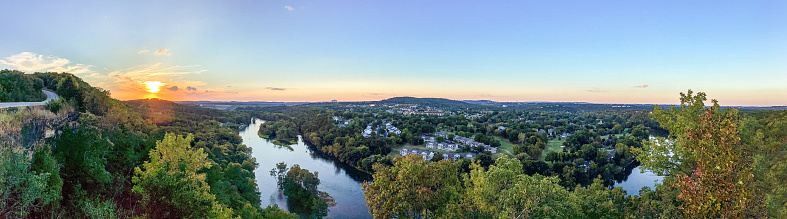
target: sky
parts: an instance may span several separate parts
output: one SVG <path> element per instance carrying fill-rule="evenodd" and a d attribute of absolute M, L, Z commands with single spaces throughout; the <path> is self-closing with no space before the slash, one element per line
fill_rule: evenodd
<path fill-rule="evenodd" d="M 0 1 L 0 67 L 28 72 L 70 72 L 95 86 L 109 90 L 115 99 L 161 98 L 171 100 L 300 101 L 344 101 L 377 100 L 398 96 L 435 97 L 463 100 L 529 101 L 574 101 L 602 103 L 678 104 L 679 93 L 689 90 L 704 92 L 724 105 L 787 105 L 787 1 L 397 1 L 314 1 L 308 0 L 210 1 L 40 1 Z M 159 93 L 147 92 L 150 83 L 160 83 Z"/>

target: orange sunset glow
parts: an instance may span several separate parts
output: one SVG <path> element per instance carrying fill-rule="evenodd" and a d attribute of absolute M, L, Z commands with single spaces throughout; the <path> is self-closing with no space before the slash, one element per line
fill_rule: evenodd
<path fill-rule="evenodd" d="M 147 86 L 147 91 L 150 93 L 157 93 L 159 92 L 159 88 L 164 85 L 164 83 L 157 81 L 144 81 L 146 82 L 142 82 Z"/>

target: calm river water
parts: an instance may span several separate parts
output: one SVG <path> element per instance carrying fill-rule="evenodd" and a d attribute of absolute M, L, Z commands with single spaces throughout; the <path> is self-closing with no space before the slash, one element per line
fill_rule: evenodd
<path fill-rule="evenodd" d="M 647 185 L 651 190 L 655 190 L 655 184 L 660 183 L 664 176 L 659 176 L 649 171 L 642 173 L 640 167 L 635 167 L 627 178 L 627 179 L 616 182 L 614 186 L 619 187 L 626 191 L 628 195 L 639 195 L 639 190 Z"/>
<path fill-rule="evenodd" d="M 639 195 L 639 190 L 647 185 L 651 190 L 655 190 L 655 184 L 662 182 L 663 176 L 659 176 L 649 171 L 641 172 L 640 167 L 635 167 L 626 179 L 616 182 L 615 186 L 621 187 L 626 191 L 628 195 Z M 654 135 L 650 135 L 649 140 L 655 139 Z M 669 154 L 672 155 L 672 153 Z"/>
<path fill-rule="evenodd" d="M 243 138 L 244 144 L 252 148 L 252 154 L 260 165 L 255 171 L 256 178 L 261 196 L 261 206 L 276 204 L 283 209 L 288 209 L 286 197 L 277 192 L 276 181 L 268 172 L 279 162 L 285 162 L 290 166 L 297 163 L 303 168 L 313 171 L 317 171 L 321 183 L 318 187 L 319 190 L 326 192 L 336 200 L 336 206 L 329 208 L 328 218 L 373 218 L 368 212 L 368 208 L 365 204 L 365 198 L 362 190 L 361 183 L 366 180 L 371 181 L 371 176 L 352 167 L 333 160 L 323 158 L 307 147 L 299 137 L 297 145 L 291 145 L 292 149 L 278 146 L 269 141 L 258 136 L 257 132 L 263 120 L 254 119 L 248 127 L 241 130 L 239 134 Z"/>

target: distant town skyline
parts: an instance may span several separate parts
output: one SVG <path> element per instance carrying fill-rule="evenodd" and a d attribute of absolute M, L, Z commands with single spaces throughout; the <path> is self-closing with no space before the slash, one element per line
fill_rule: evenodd
<path fill-rule="evenodd" d="M 662 104 L 678 104 L 678 93 L 690 90 L 707 93 L 709 98 L 730 106 L 787 106 L 787 1 L 720 1 L 698 2 L 672 1 L 601 1 L 519 2 L 497 1 L 296 1 L 274 0 L 270 1 L 149 1 L 119 2 L 91 1 L 4 1 L 0 6 L 10 13 L 0 13 L 4 34 L 0 38 L 0 69 L 14 69 L 31 73 L 48 71 L 73 73 L 95 86 L 109 90 L 114 98 L 123 99 L 159 98 L 177 101 L 270 101 L 299 102 L 379 100 L 397 96 L 429 97 L 470 100 Z"/>

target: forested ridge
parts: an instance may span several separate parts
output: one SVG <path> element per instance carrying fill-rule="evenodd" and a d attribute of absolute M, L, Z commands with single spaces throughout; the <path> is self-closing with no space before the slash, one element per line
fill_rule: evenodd
<path fill-rule="evenodd" d="M 54 90 L 62 99 L 40 107 L 2 109 L 0 116 L 0 158 L 4 162 L 0 169 L 0 216 L 4 218 L 269 218 L 294 218 L 298 217 L 275 207 L 262 208 L 253 172 L 257 165 L 238 135 L 239 124 L 250 121 L 248 114 L 184 106 L 161 100 L 145 100 L 122 102 L 109 97 L 109 92 L 89 85 L 77 77 L 66 73 L 36 73 L 21 76 L 41 81 L 44 88 Z M 39 137 L 33 141 L 22 141 L 33 129 L 54 128 L 57 132 L 50 138 Z M 61 121 L 61 124 L 47 124 L 42 127 L 34 126 L 32 121 Z"/>
<path fill-rule="evenodd" d="M 19 71 L 5 69 L 0 71 L 0 102 L 37 102 L 45 100 L 46 96 L 41 91 L 44 86 L 44 81 L 40 78 L 30 75 L 25 74 Z"/>

